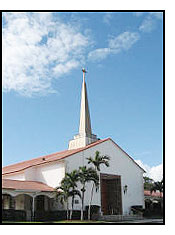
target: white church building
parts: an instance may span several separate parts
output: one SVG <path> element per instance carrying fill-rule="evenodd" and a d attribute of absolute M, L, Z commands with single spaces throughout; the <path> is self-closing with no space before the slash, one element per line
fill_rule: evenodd
<path fill-rule="evenodd" d="M 87 158 L 95 156 L 96 151 L 100 151 L 100 155 L 105 155 L 110 156 L 109 167 L 101 166 L 100 177 L 100 186 L 98 191 L 94 193 L 92 203 L 92 205 L 98 205 L 102 214 L 107 215 L 115 214 L 118 215 L 130 215 L 132 206 L 142 206 L 144 209 L 144 197 L 143 176 L 144 170 L 119 146 L 110 138 L 100 139 L 92 133 L 85 77 L 85 71 L 83 68 L 83 79 L 81 97 L 81 104 L 79 130 L 79 134 L 69 141 L 68 149 L 63 151 L 17 163 L 3 167 L 2 172 L 2 205 L 3 213 L 10 217 L 12 212 L 14 216 L 17 212 L 25 214 L 26 220 L 30 220 L 35 214 L 39 213 L 40 215 L 47 214 L 47 212 L 62 211 L 66 208 L 55 198 L 55 188 L 60 186 L 61 181 L 64 177 L 66 172 L 70 172 L 80 167 L 78 166 L 89 166 Z M 86 207 L 89 203 L 91 183 L 88 182 L 84 205 Z M 75 200 L 74 210 L 81 210 L 81 202 L 78 196 Z"/>

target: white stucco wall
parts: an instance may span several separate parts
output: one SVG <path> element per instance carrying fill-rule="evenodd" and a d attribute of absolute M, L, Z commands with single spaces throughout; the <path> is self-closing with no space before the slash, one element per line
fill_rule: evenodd
<path fill-rule="evenodd" d="M 36 171 L 37 167 L 34 166 L 34 167 L 27 168 L 25 171 L 25 180 L 30 181 L 38 181 L 36 175 Z"/>
<path fill-rule="evenodd" d="M 91 134 L 91 137 L 88 137 L 83 134 L 82 135 L 80 134 L 75 136 L 74 135 L 74 139 L 69 141 L 68 149 L 71 150 L 71 149 L 75 149 L 79 148 L 84 147 L 96 141 L 97 141 L 97 139 L 96 135 Z"/>
<path fill-rule="evenodd" d="M 3 175 L 4 180 L 5 179 L 20 180 L 25 180 L 25 175 L 24 171 L 20 171 L 22 172 L 10 173 L 12 174 Z"/>
<path fill-rule="evenodd" d="M 123 214 L 128 214 L 130 211 L 130 207 L 134 205 L 144 205 L 143 182 L 143 172 L 127 155 L 110 140 L 109 140 L 102 143 L 74 155 L 66 159 L 66 168 L 68 172 L 78 168 L 79 166 L 88 165 L 86 158 L 90 157 L 90 156 L 94 157 L 97 150 L 100 151 L 100 155 L 106 155 L 110 156 L 110 167 L 101 166 L 101 173 L 120 175 L 121 176 L 122 198 L 122 204 Z M 93 203 L 94 204 L 101 206 L 100 189 L 99 192 L 94 194 Z M 85 200 L 85 205 L 88 205 L 89 199 L 90 185 L 88 186 L 86 195 Z M 128 186 L 127 194 L 124 194 L 123 189 L 124 184 Z M 74 206 L 76 209 L 80 209 L 80 204 Z"/>
<path fill-rule="evenodd" d="M 55 188 L 55 187 L 59 186 L 61 181 L 65 174 L 65 168 L 64 161 L 58 161 L 60 160 L 40 165 L 28 168 L 25 170 L 19 173 L 14 173 L 6 175 L 3 176 L 4 179 L 21 180 L 33 181 L 37 181 L 42 182 L 50 186 Z"/>
<path fill-rule="evenodd" d="M 65 170 L 64 161 L 54 161 L 54 162 L 46 164 L 42 164 L 42 165 L 36 167 L 35 174 L 35 180 L 42 182 L 54 188 L 60 185 L 61 180 L 64 178 L 65 174 Z"/>
<path fill-rule="evenodd" d="M 65 174 L 65 171 L 70 172 L 75 169 L 79 169 L 79 166 L 87 165 L 88 166 L 86 158 L 90 157 L 94 157 L 97 150 L 99 151 L 101 155 L 108 155 L 110 158 L 110 167 L 101 166 L 101 173 L 112 174 L 121 176 L 122 198 L 122 206 L 123 214 L 128 214 L 130 211 L 130 207 L 134 205 L 144 205 L 143 177 L 143 171 L 117 146 L 110 140 L 108 140 L 93 147 L 87 149 L 83 151 L 66 158 L 62 161 L 57 161 L 50 163 L 48 163 L 26 169 L 26 170 L 20 173 L 12 174 L 3 177 L 7 179 L 24 180 L 33 180 L 42 182 L 54 188 L 60 185 L 60 183 L 63 178 Z M 99 192 L 95 193 L 94 194 L 92 205 L 93 204 L 101 206 L 101 193 L 99 189 Z M 91 185 L 87 184 L 87 190 L 85 196 L 85 206 L 89 204 L 90 193 Z M 75 204 L 75 209 L 81 209 L 81 200 L 77 197 L 79 204 Z M 123 189 L 124 184 L 128 186 L 127 194 L 124 194 Z"/>

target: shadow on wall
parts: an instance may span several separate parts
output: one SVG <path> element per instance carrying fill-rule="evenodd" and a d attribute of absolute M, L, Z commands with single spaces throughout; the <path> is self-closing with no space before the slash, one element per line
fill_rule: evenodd
<path fill-rule="evenodd" d="M 37 168 L 36 171 L 36 180 L 44 183 L 54 188 L 58 186 L 59 186 L 61 181 L 64 176 L 64 164 L 62 163 L 49 163 L 45 165 Z"/>

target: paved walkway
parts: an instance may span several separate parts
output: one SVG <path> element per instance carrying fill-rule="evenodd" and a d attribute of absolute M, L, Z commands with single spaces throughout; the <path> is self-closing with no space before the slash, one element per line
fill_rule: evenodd
<path fill-rule="evenodd" d="M 142 223 L 149 224 L 156 224 L 154 223 L 159 224 L 163 224 L 163 219 L 142 219 L 138 220 L 126 221 L 114 222 L 116 223 L 120 223 L 124 224 L 131 223 L 129 224 L 133 223 L 131 224 L 137 224 L 141 223 L 142 225 Z"/>

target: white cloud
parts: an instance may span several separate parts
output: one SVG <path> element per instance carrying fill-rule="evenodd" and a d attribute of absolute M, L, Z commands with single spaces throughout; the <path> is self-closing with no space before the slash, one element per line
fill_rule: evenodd
<path fill-rule="evenodd" d="M 145 13 L 143 12 L 134 12 L 133 14 L 137 17 L 139 17 L 143 15 Z"/>
<path fill-rule="evenodd" d="M 150 174 L 150 178 L 154 179 L 156 181 L 161 181 L 163 176 L 163 166 L 161 163 L 160 165 L 152 167 L 151 168 L 149 174 Z"/>
<path fill-rule="evenodd" d="M 139 30 L 143 32 L 149 32 L 153 31 L 156 27 L 157 20 L 162 20 L 163 16 L 163 13 L 161 12 L 134 12 L 133 14 L 137 17 L 143 16 L 143 15 L 145 16 L 143 20 L 143 21 L 139 27 Z"/>
<path fill-rule="evenodd" d="M 149 16 L 145 18 L 139 28 L 140 31 L 145 32 L 150 32 L 155 29 L 156 23 L 156 22 L 149 14 Z"/>
<path fill-rule="evenodd" d="M 112 14 L 110 13 L 106 13 L 103 18 L 104 23 L 109 24 L 112 18 Z"/>
<path fill-rule="evenodd" d="M 110 53 L 110 48 L 100 48 L 95 50 L 94 50 L 90 52 L 89 51 L 88 58 L 93 61 L 98 61 L 106 58 Z"/>
<path fill-rule="evenodd" d="M 77 67 L 80 66 L 80 62 L 84 60 L 85 51 L 89 43 L 89 38 L 81 33 L 73 25 L 62 23 L 57 17 L 56 21 L 52 14 L 53 13 L 4 13 L 3 16 L 3 91 L 9 91 L 13 90 L 25 96 L 31 96 L 37 94 L 46 94 L 50 92 L 55 92 L 52 86 L 52 80 L 60 77 Z"/>
<path fill-rule="evenodd" d="M 137 17 L 143 16 L 144 15 L 148 15 L 146 16 L 150 15 L 160 20 L 162 19 L 163 15 L 163 13 L 161 12 L 134 12 L 133 14 Z"/>
<path fill-rule="evenodd" d="M 161 181 L 163 177 L 163 164 L 162 164 L 155 166 L 151 167 L 145 164 L 140 160 L 135 160 L 136 163 L 143 168 L 146 172 L 145 176 L 147 176 L 154 180 L 155 181 Z"/>
<path fill-rule="evenodd" d="M 139 39 L 140 38 L 138 33 L 136 32 L 125 32 L 121 34 L 114 38 L 109 40 L 109 46 L 111 49 L 122 50 L 127 50 L 131 48 L 133 44 L 135 44 Z"/>
<path fill-rule="evenodd" d="M 108 47 L 104 48 L 99 48 L 92 51 L 88 54 L 88 58 L 89 60 L 93 60 L 98 61 L 104 59 L 109 55 L 112 54 L 116 54 L 122 51 L 122 50 L 126 50 L 125 51 L 131 48 L 139 39 L 140 38 L 139 33 L 135 32 L 124 32 L 117 36 L 110 39 L 108 43 Z"/>
<path fill-rule="evenodd" d="M 163 13 L 161 12 L 150 12 L 150 14 L 160 20 L 162 20 L 163 16 Z"/>
<path fill-rule="evenodd" d="M 54 67 L 54 70 L 55 74 L 60 75 L 61 77 L 61 75 L 66 73 L 70 71 L 71 69 L 76 68 L 79 64 L 79 62 L 75 60 L 70 60 L 72 61 L 69 61 L 64 64 L 62 63 L 63 64 L 58 64 L 58 65 Z"/>

